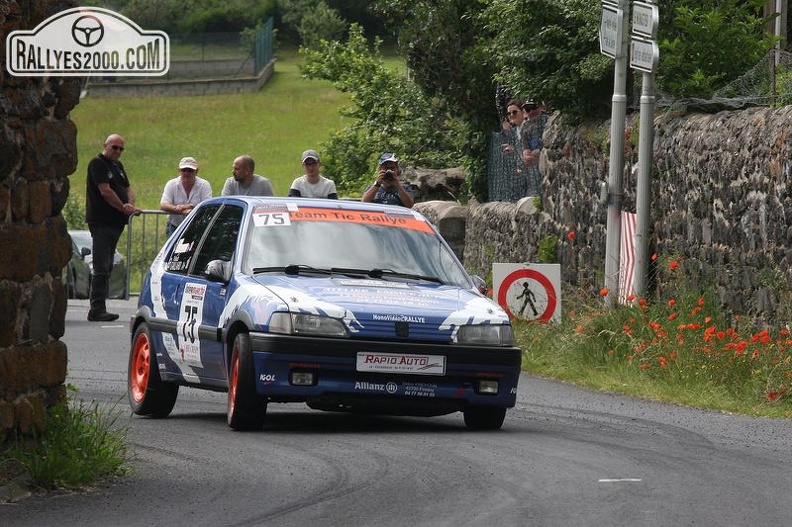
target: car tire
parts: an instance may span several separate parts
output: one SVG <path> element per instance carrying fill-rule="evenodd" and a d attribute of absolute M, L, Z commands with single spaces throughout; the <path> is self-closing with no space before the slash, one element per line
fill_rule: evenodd
<path fill-rule="evenodd" d="M 152 348 L 150 334 L 146 324 L 142 323 L 137 328 L 133 336 L 128 368 L 128 398 L 134 414 L 159 418 L 166 417 L 171 413 L 177 398 L 179 386 L 174 384 L 166 383 L 161 380 L 155 354 Z"/>
<path fill-rule="evenodd" d="M 257 430 L 262 428 L 266 417 L 266 400 L 256 392 L 256 382 L 252 351 L 249 335 L 245 333 L 239 333 L 234 340 L 229 368 L 228 381 L 228 391 L 227 422 L 229 427 L 235 430 Z"/>
<path fill-rule="evenodd" d="M 469 406 L 463 411 L 465 424 L 468 429 L 475 430 L 493 430 L 501 428 L 505 419 L 506 411 L 506 407 L 474 406 Z"/>

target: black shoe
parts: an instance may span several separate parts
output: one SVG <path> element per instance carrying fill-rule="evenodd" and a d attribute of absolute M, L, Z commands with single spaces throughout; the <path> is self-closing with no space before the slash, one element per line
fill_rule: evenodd
<path fill-rule="evenodd" d="M 105 311 L 99 312 L 89 311 L 87 318 L 88 321 L 97 321 L 106 322 L 118 320 L 119 314 L 109 313 Z"/>

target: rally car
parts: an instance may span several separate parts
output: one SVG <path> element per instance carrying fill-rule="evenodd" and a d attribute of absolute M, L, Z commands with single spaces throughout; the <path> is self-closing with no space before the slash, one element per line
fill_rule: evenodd
<path fill-rule="evenodd" d="M 263 427 L 268 403 L 305 402 L 312 409 L 397 415 L 434 416 L 461 411 L 468 429 L 496 429 L 502 427 L 507 409 L 515 405 L 522 353 L 515 345 L 508 314 L 485 295 L 429 221 L 413 209 L 345 200 L 228 196 L 204 201 L 191 213 L 158 252 L 142 285 L 137 310 L 131 321 L 132 335 L 128 374 L 128 397 L 134 414 L 164 418 L 172 412 L 180 385 L 228 392 L 227 421 L 232 429 L 258 429 Z"/>

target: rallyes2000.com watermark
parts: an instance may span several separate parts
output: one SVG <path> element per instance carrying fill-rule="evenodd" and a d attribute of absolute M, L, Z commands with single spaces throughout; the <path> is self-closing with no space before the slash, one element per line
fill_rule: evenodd
<path fill-rule="evenodd" d="M 162 31 L 145 31 L 129 19 L 108 9 L 93 7 L 77 7 L 60 12 L 43 21 L 35 29 L 11 31 L 6 39 L 6 65 L 10 74 L 16 76 L 86 76 L 105 75 L 128 76 L 160 76 L 166 74 L 170 65 L 170 44 L 168 35 Z"/>

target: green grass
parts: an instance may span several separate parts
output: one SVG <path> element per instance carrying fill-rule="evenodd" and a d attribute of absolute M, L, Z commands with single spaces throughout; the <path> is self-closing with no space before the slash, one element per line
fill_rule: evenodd
<path fill-rule="evenodd" d="M 129 455 L 127 444 L 128 425 L 120 421 L 120 413 L 114 409 L 107 410 L 99 407 L 98 403 L 72 403 L 64 402 L 49 408 L 46 420 L 45 429 L 41 436 L 19 441 L 8 446 L 0 455 L 0 486 L 15 477 L 24 477 L 31 486 L 43 489 L 68 488 L 79 488 L 93 485 L 103 479 L 126 474 L 130 469 L 128 465 Z"/>
<path fill-rule="evenodd" d="M 792 342 L 789 331 L 752 328 L 739 318 L 727 321 L 710 307 L 714 302 L 682 289 L 663 303 L 653 305 L 641 302 L 634 307 L 620 306 L 606 310 L 599 301 L 571 290 L 564 291 L 567 308 L 559 325 L 515 322 L 516 339 L 524 354 L 523 369 L 537 375 L 566 381 L 591 388 L 695 407 L 742 414 L 778 418 L 792 418 Z"/>
<path fill-rule="evenodd" d="M 77 127 L 78 168 L 71 176 L 71 192 L 77 203 L 84 203 L 87 164 L 101 149 L 104 140 L 110 133 L 120 133 L 126 140 L 126 149 L 121 159 L 129 175 L 141 208 L 157 209 L 165 182 L 178 175 L 176 166 L 181 156 L 195 156 L 200 166 L 199 175 L 210 182 L 215 195 L 219 195 L 225 180 L 229 176 L 233 159 L 242 154 L 251 154 L 256 161 L 256 172 L 270 179 L 277 195 L 285 195 L 293 179 L 301 174 L 300 153 L 309 148 L 321 149 L 321 143 L 343 125 L 338 109 L 348 103 L 348 98 L 326 82 L 302 79 L 298 70 L 299 57 L 293 52 L 279 53 L 273 76 L 259 93 L 204 96 L 113 98 L 93 98 L 89 95 L 72 111 L 71 116 Z"/>

